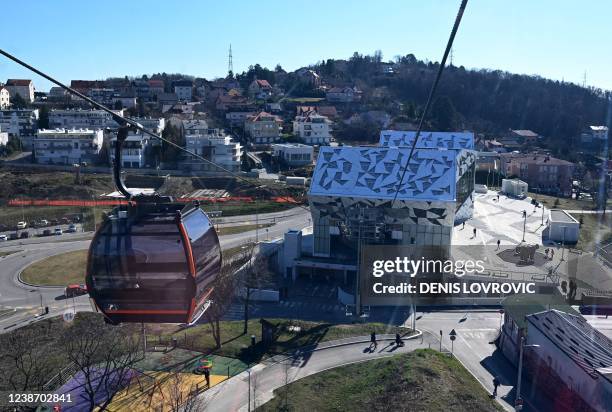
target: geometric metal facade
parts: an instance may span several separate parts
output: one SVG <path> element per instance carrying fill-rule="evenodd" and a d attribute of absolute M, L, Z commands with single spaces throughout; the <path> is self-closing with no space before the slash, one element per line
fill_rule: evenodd
<path fill-rule="evenodd" d="M 474 150 L 474 134 L 471 132 L 442 132 L 422 131 L 419 136 L 417 147 L 422 148 L 466 149 Z M 411 147 L 416 136 L 416 131 L 383 130 L 380 134 L 379 146 L 384 147 Z"/>

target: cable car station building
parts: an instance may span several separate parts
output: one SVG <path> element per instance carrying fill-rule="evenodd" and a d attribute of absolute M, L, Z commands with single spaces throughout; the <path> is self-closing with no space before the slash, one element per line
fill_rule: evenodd
<path fill-rule="evenodd" d="M 313 224 L 312 241 L 300 233 L 291 232 L 286 235 L 283 260 L 285 274 L 296 278 L 301 269 L 343 271 L 346 283 L 347 272 L 356 271 L 358 243 L 367 244 L 432 245 L 450 245 L 453 225 L 472 217 L 475 165 L 474 138 L 473 133 L 422 132 L 403 179 L 402 175 L 416 132 L 394 131 L 382 131 L 378 147 L 321 147 L 308 194 Z"/>

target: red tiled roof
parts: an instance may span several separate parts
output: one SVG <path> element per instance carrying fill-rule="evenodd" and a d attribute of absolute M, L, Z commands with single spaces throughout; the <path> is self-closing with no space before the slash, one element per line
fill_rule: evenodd
<path fill-rule="evenodd" d="M 262 111 L 255 115 L 249 116 L 247 118 L 248 121 L 253 122 L 262 121 L 261 118 L 264 117 L 273 117 L 275 121 L 279 122 L 281 121 L 279 117 L 271 114 L 264 111 Z"/>
<path fill-rule="evenodd" d="M 260 87 L 271 88 L 271 86 L 267 80 L 256 80 L 257 83 Z"/>
<path fill-rule="evenodd" d="M 32 81 L 33 80 L 27 79 L 8 79 L 6 85 L 9 86 L 29 86 Z"/>
<path fill-rule="evenodd" d="M 164 87 L 164 81 L 162 80 L 149 80 L 148 83 L 150 87 Z"/>

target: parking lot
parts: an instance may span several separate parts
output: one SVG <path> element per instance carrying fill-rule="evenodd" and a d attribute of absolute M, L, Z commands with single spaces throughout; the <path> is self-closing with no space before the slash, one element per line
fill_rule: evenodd
<path fill-rule="evenodd" d="M 26 227 L 25 229 L 17 230 L 17 229 L 1 231 L 0 234 L 0 242 L 9 242 L 17 240 L 21 240 L 31 238 L 62 235 L 70 233 L 79 233 L 83 231 L 81 223 L 65 223 L 63 224 L 51 225 L 35 227 Z"/>

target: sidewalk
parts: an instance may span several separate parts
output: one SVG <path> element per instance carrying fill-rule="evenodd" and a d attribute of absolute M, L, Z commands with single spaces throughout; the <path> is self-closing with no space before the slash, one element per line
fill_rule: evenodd
<path fill-rule="evenodd" d="M 249 393 L 251 387 L 251 411 L 256 398 L 256 404 L 261 405 L 273 397 L 273 391 L 287 384 L 316 373 L 344 365 L 390 356 L 401 353 L 407 353 L 419 348 L 435 347 L 435 338 L 428 335 L 419 335 L 413 339 L 404 338 L 404 346 L 397 349 L 393 341 L 396 335 L 378 335 L 378 347 L 371 353 L 368 349 L 370 341 L 370 336 L 362 336 L 327 342 L 315 347 L 303 348 L 293 353 L 282 355 L 278 355 L 252 367 L 248 370 L 204 392 L 199 398 L 204 404 L 199 407 L 203 407 L 208 411 L 248 411 Z"/>

